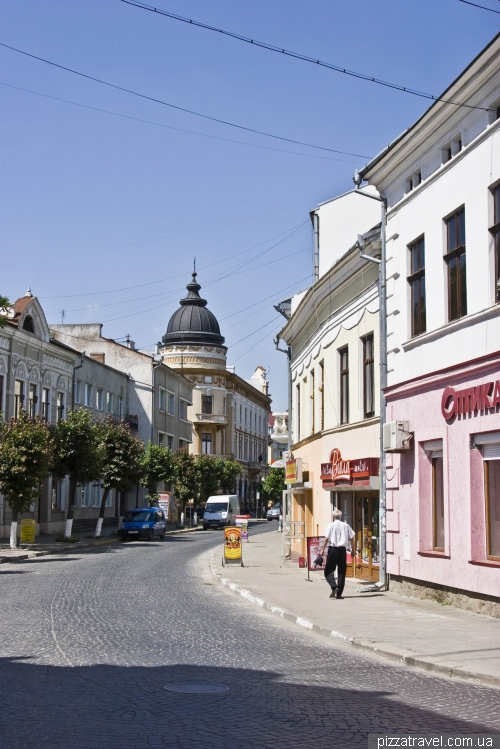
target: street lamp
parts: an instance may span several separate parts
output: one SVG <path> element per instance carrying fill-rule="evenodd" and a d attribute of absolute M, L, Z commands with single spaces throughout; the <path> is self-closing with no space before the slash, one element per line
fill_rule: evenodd
<path fill-rule="evenodd" d="M 360 191 L 360 187 L 363 181 L 360 171 L 356 170 L 353 177 L 353 181 L 356 187 L 355 194 L 381 202 L 381 259 L 374 258 L 363 253 L 365 242 L 362 236 L 358 235 L 358 244 L 360 255 L 364 260 L 378 264 L 379 272 L 379 306 L 380 370 L 380 498 L 379 502 L 380 544 L 379 552 L 380 558 L 380 579 L 378 583 L 368 588 L 364 588 L 362 592 L 385 589 L 387 588 L 387 582 L 386 505 L 386 460 L 383 448 L 383 435 L 386 413 L 385 389 L 387 385 L 387 320 L 386 255 L 386 224 L 387 204 L 384 198 Z"/>

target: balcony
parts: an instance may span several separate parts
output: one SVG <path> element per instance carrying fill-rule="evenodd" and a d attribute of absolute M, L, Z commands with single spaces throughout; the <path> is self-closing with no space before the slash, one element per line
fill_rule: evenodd
<path fill-rule="evenodd" d="M 208 423 L 215 424 L 220 424 L 227 425 L 227 416 L 223 415 L 198 413 L 196 416 L 196 422 Z"/>

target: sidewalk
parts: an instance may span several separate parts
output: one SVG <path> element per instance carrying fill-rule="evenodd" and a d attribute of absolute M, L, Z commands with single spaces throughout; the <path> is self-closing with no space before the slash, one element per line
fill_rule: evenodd
<path fill-rule="evenodd" d="M 222 547 L 217 547 L 210 559 L 211 572 L 217 581 L 248 600 L 297 625 L 343 643 L 402 663 L 446 675 L 475 680 L 485 685 L 500 687 L 500 621 L 487 616 L 442 606 L 438 603 L 403 597 L 390 592 L 359 593 L 366 583 L 347 579 L 343 600 L 329 599 L 330 590 L 321 572 L 310 572 L 311 583 L 307 581 L 307 570 L 298 568 L 297 562 L 281 563 L 281 533 L 273 532 L 252 536 L 250 528 L 250 541 L 243 543 L 244 567 L 232 566 L 221 567 Z"/>
<path fill-rule="evenodd" d="M 121 542 L 115 526 L 104 527 L 102 529 L 101 538 L 96 539 L 91 528 L 75 535 L 81 539 L 77 542 L 73 543 L 55 542 L 55 535 L 41 535 L 36 538 L 35 544 L 23 544 L 14 549 L 10 549 L 9 539 L 0 539 L 0 563 L 16 562 L 37 557 L 60 553 L 76 553 L 83 549 L 112 544 L 117 544 Z M 170 522 L 167 526 L 166 535 L 194 532 L 202 530 L 201 526 L 189 528 L 178 529 L 176 525 Z"/>

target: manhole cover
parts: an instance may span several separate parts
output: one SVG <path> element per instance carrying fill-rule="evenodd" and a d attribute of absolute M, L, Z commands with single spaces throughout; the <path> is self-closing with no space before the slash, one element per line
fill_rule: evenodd
<path fill-rule="evenodd" d="M 225 685 L 216 683 L 207 682 L 205 683 L 188 682 L 186 683 L 173 683 L 162 686 L 167 691 L 186 694 L 208 694 L 221 693 L 229 691 L 229 687 Z"/>

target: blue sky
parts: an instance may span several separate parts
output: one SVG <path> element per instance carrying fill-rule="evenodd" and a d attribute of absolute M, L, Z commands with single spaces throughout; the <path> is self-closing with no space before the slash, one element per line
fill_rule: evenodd
<path fill-rule="evenodd" d="M 188 281 L 195 255 L 203 294 L 219 320 L 229 349 L 228 362 L 247 378 L 258 364 L 268 367 L 275 410 L 286 408 L 286 357 L 275 351 L 272 337 L 282 325 L 271 304 L 310 282 L 312 266 L 312 238 L 307 210 L 352 187 L 351 174 L 368 160 L 288 144 L 204 120 L 88 81 L 0 47 L 0 85 L 0 117 L 2 282 L 0 292 L 13 299 L 23 295 L 28 284 L 40 299 L 50 322 L 61 322 L 61 309 L 66 309 L 65 322 L 104 322 L 103 334 L 119 339 L 129 333 L 139 346 L 152 346 L 162 336 Z M 0 6 L 0 41 L 88 74 L 209 115 L 286 137 L 371 157 L 423 113 L 429 102 L 246 45 L 234 40 L 132 8 L 117 0 L 17 0 Z M 161 8 L 416 89 L 439 94 L 499 30 L 500 16 L 451 0 L 232 0 L 161 0 Z M 22 91 L 13 86 L 117 113 L 112 115 Z M 483 4 L 500 10 L 497 0 L 484 0 Z M 216 138 L 244 141 L 246 146 Z M 116 114 L 157 123 L 139 122 Z M 179 131 L 195 131 L 211 138 Z"/>

